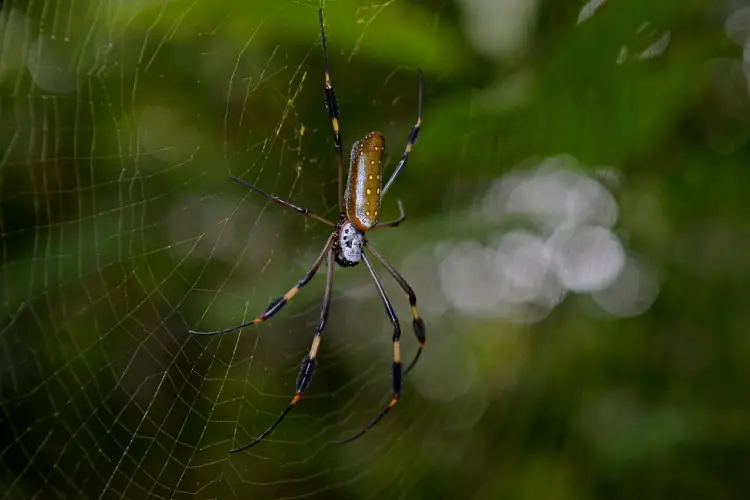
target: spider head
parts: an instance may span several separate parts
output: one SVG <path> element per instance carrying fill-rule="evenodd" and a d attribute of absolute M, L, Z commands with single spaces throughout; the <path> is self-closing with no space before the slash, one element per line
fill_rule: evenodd
<path fill-rule="evenodd" d="M 336 263 L 343 267 L 349 267 L 356 266 L 361 261 L 362 255 L 362 248 L 365 242 L 365 236 L 363 232 L 355 227 L 350 221 L 346 220 L 339 224 L 334 239 L 334 254 Z"/>

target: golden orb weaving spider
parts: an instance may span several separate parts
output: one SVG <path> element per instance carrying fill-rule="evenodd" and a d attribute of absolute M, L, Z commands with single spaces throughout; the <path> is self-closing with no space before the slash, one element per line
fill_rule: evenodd
<path fill-rule="evenodd" d="M 349 438 L 334 442 L 343 443 L 352 441 L 363 435 L 381 420 L 398 401 L 401 394 L 403 377 L 414 367 L 425 345 L 425 327 L 416 307 L 416 296 L 412 288 L 400 274 L 364 237 L 368 230 L 397 226 L 405 220 L 403 205 L 398 201 L 400 217 L 390 222 L 377 222 L 382 198 L 407 162 L 410 153 L 418 138 L 422 120 L 423 74 L 419 68 L 419 94 L 417 122 L 410 131 L 402 158 L 381 191 L 381 178 L 385 139 L 379 132 L 372 132 L 353 144 L 345 192 L 343 186 L 343 159 L 339 126 L 339 112 L 330 76 L 322 8 L 319 15 L 325 71 L 325 105 L 331 119 L 338 162 L 338 187 L 339 221 L 335 223 L 306 209 L 272 195 L 245 181 L 232 176 L 233 180 L 281 205 L 287 206 L 334 228 L 323 250 L 310 269 L 286 294 L 271 302 L 260 316 L 243 324 L 219 330 L 202 332 L 190 330 L 192 334 L 208 336 L 228 333 L 261 323 L 273 316 L 310 281 L 327 258 L 327 278 L 320 318 L 309 352 L 303 359 L 296 383 L 296 391 L 290 402 L 274 423 L 252 442 L 229 451 L 235 453 L 250 448 L 261 441 L 276 428 L 300 399 L 309 385 L 317 363 L 316 358 L 329 313 L 333 280 L 334 262 L 343 267 L 355 266 L 363 260 L 375 283 L 393 327 L 392 398 L 385 408 L 363 429 Z M 402 369 L 400 350 L 401 331 L 398 319 L 366 252 L 376 258 L 393 277 L 408 296 L 413 317 L 413 327 L 419 347 L 412 361 L 406 369 Z"/>

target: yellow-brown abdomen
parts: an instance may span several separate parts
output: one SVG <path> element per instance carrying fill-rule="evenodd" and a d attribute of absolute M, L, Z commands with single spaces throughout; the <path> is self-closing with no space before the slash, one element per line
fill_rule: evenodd
<path fill-rule="evenodd" d="M 367 231 L 377 223 L 380 209 L 382 159 L 384 153 L 385 137 L 378 132 L 372 132 L 353 145 L 352 150 L 347 185 L 345 193 L 345 205 L 346 215 L 350 222 L 358 229 L 362 231 Z"/>

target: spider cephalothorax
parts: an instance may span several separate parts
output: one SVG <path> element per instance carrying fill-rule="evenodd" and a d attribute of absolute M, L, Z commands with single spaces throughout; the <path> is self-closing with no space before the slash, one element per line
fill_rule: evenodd
<path fill-rule="evenodd" d="M 358 265 L 362 259 L 362 255 L 363 249 L 366 243 L 365 233 L 356 228 L 350 221 L 346 220 L 337 224 L 337 229 L 334 234 L 333 245 L 332 247 L 336 263 L 343 267 L 352 267 Z"/>
<path fill-rule="evenodd" d="M 389 404 L 363 429 L 349 438 L 338 442 L 348 442 L 360 437 L 384 417 L 400 398 L 403 376 L 417 363 L 425 343 L 425 328 L 416 308 L 416 296 L 411 287 L 395 268 L 366 240 L 365 233 L 373 229 L 395 227 L 405 220 L 402 202 L 398 201 L 400 218 L 389 222 L 379 222 L 381 200 L 406 163 L 420 132 L 422 111 L 422 71 L 419 69 L 419 101 L 417 122 L 410 131 L 402 158 L 381 191 L 382 162 L 385 144 L 385 137 L 378 132 L 370 132 L 352 146 L 348 176 L 345 190 L 343 176 L 343 159 L 339 126 L 339 112 L 330 76 L 322 9 L 319 15 L 325 70 L 325 97 L 326 109 L 331 120 L 338 163 L 338 190 L 339 222 L 335 223 L 304 208 L 283 200 L 245 181 L 233 176 L 233 180 L 281 205 L 289 207 L 334 228 L 324 248 L 308 272 L 284 295 L 272 301 L 261 315 L 243 324 L 219 330 L 200 332 L 191 330 L 192 334 L 203 335 L 224 334 L 263 322 L 277 313 L 314 277 L 323 262 L 327 260 L 327 279 L 320 319 L 309 352 L 303 359 L 297 380 L 295 393 L 287 407 L 265 431 L 249 444 L 230 450 L 232 453 L 244 450 L 263 440 L 285 417 L 300 399 L 310 383 L 317 364 L 317 356 L 330 307 L 335 262 L 344 267 L 353 267 L 363 261 L 374 280 L 393 328 L 393 361 L 391 370 L 392 397 Z M 400 344 L 401 329 L 394 310 L 368 257 L 369 252 L 393 277 L 408 296 L 413 317 L 413 330 L 420 346 L 409 366 L 404 370 L 401 363 Z"/>

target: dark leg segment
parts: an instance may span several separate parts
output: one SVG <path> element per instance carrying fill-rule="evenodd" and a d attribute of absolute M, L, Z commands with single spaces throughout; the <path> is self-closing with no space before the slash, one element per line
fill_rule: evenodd
<path fill-rule="evenodd" d="M 298 212 L 322 222 L 330 226 L 334 227 L 335 223 L 318 215 L 307 209 L 283 200 L 245 181 L 234 176 L 230 176 L 231 179 L 248 188 L 260 194 L 281 205 L 291 207 Z"/>
<path fill-rule="evenodd" d="M 378 423 L 390 410 L 397 403 L 400 398 L 402 387 L 403 375 L 400 351 L 400 338 L 401 332 L 399 322 L 394 310 L 386 294 L 381 281 L 378 277 L 367 256 L 363 252 L 362 257 L 375 282 L 384 304 L 386 312 L 394 327 L 393 340 L 392 388 L 392 399 L 376 418 L 371 421 L 367 426 L 357 433 L 350 437 L 343 440 L 332 441 L 337 444 L 350 442 L 355 440 L 363 435 Z"/>
<path fill-rule="evenodd" d="M 382 190 L 381 195 L 381 200 L 402 169 L 408 161 L 408 157 L 413 147 L 417 142 L 422 122 L 422 106 L 423 84 L 423 73 L 420 67 L 418 71 L 419 75 L 419 92 L 418 115 L 417 122 L 410 131 L 404 153 L 402 158 Z"/>
<path fill-rule="evenodd" d="M 325 257 L 330 251 L 333 239 L 332 235 L 328 240 L 323 251 L 309 270 L 287 293 L 271 302 L 263 313 L 255 319 L 239 325 L 219 330 L 209 331 L 200 331 L 188 330 L 192 334 L 206 336 L 229 333 L 249 326 L 261 323 L 273 316 L 290 300 L 297 294 L 299 290 L 309 282 L 317 272 Z"/>
<path fill-rule="evenodd" d="M 296 382 L 296 390 L 295 394 L 285 410 L 281 413 L 275 422 L 270 426 L 259 436 L 255 440 L 248 444 L 230 451 L 230 453 L 236 453 L 248 449 L 261 441 L 275 429 L 283 420 L 300 399 L 310 383 L 313 374 L 317 365 L 317 356 L 322 334 L 325 329 L 327 323 L 330 307 L 333 283 L 334 269 L 333 269 L 335 261 L 333 253 L 329 248 L 328 253 L 328 265 L 326 287 L 321 311 L 319 324 L 316 330 L 309 353 L 303 358 L 298 376 Z"/>
<path fill-rule="evenodd" d="M 412 288 L 396 269 L 389 263 L 381 253 L 368 242 L 366 242 L 365 246 L 379 262 L 383 265 L 399 284 L 403 290 L 407 293 L 411 307 L 413 318 L 413 327 L 415 335 L 418 341 L 419 348 L 414 358 L 404 372 L 405 375 L 414 367 L 420 357 L 426 342 L 425 328 L 424 323 L 418 312 L 416 303 L 417 299 L 415 294 Z"/>
<path fill-rule="evenodd" d="M 338 191 L 339 211 L 344 212 L 343 181 L 343 157 L 339 124 L 339 112 L 338 105 L 334 90 L 331 81 L 327 50 L 327 44 L 324 30 L 323 13 L 322 7 L 319 11 L 319 20 L 320 26 L 325 69 L 325 105 L 332 122 L 332 126 L 333 130 L 338 163 Z"/>
<path fill-rule="evenodd" d="M 385 228 L 396 227 L 406 220 L 406 215 L 403 206 L 402 201 L 398 199 L 398 205 L 400 213 L 400 216 L 396 219 L 392 221 L 386 222 L 382 222 L 375 225 L 372 229 Z"/>

